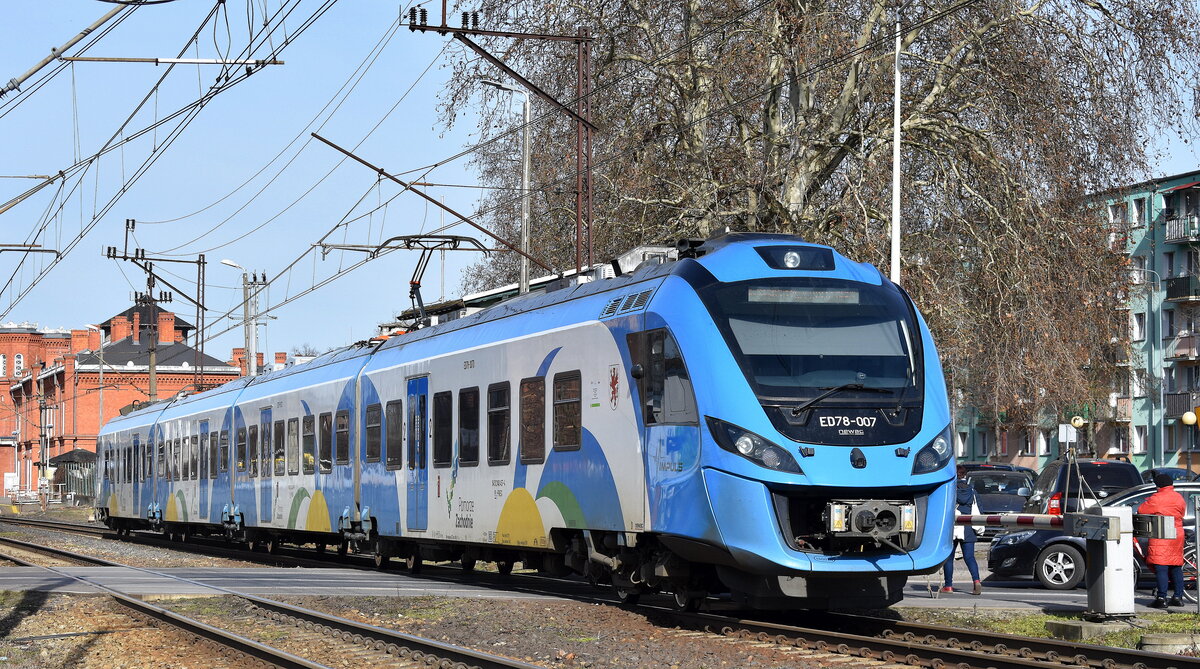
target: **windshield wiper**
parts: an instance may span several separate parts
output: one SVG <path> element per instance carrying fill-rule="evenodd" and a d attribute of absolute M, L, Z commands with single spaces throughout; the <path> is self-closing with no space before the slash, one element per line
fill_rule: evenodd
<path fill-rule="evenodd" d="M 810 400 L 792 409 L 792 415 L 795 416 L 810 408 L 821 401 L 834 394 L 846 390 L 851 390 L 881 393 L 891 393 L 893 389 L 866 386 L 860 383 L 849 383 L 825 389 L 822 393 Z"/>

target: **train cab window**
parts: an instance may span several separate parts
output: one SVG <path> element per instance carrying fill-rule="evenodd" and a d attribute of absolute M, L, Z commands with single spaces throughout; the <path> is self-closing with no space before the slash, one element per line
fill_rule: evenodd
<path fill-rule="evenodd" d="M 520 384 L 520 416 L 519 447 L 521 463 L 539 463 L 544 460 L 545 448 L 545 377 L 533 377 L 522 380 Z"/>
<path fill-rule="evenodd" d="M 511 426 L 510 417 L 510 386 L 508 382 L 490 385 L 488 389 L 488 464 L 508 464 L 510 457 Z"/>
<path fill-rule="evenodd" d="M 386 404 L 385 411 L 386 464 L 387 469 L 400 469 L 403 464 L 403 400 L 394 400 Z"/>
<path fill-rule="evenodd" d="M 247 434 L 245 426 L 237 428 L 236 432 L 235 453 L 236 470 L 240 472 L 246 471 L 247 449 Z"/>
<path fill-rule="evenodd" d="M 555 374 L 553 382 L 553 446 L 555 450 L 575 450 L 580 448 L 581 442 L 581 375 L 579 371 Z"/>
<path fill-rule="evenodd" d="M 348 464 L 350 459 L 349 418 L 349 410 L 342 409 L 336 412 L 335 417 L 335 464 Z"/>
<path fill-rule="evenodd" d="M 285 475 L 285 444 L 284 421 L 280 420 L 274 422 L 273 433 L 273 468 L 275 476 L 281 476 Z"/>
<path fill-rule="evenodd" d="M 257 425 L 250 425 L 248 428 L 248 443 L 249 447 L 248 464 L 248 473 L 249 477 L 257 477 L 259 465 L 259 434 Z"/>
<path fill-rule="evenodd" d="M 332 426 L 332 413 L 327 412 L 320 414 L 318 421 L 319 425 L 318 459 L 321 473 L 328 473 L 332 471 L 332 443 L 333 439 Z"/>
<path fill-rule="evenodd" d="M 480 419 L 479 392 L 478 387 L 459 390 L 459 464 L 463 466 L 473 466 L 479 463 L 479 423 Z"/>
<path fill-rule="evenodd" d="M 309 414 L 302 417 L 303 474 L 311 474 L 315 472 L 317 459 L 315 426 L 316 416 Z"/>
<path fill-rule="evenodd" d="M 214 431 L 209 433 L 209 475 L 210 479 L 216 479 L 218 475 L 219 437 L 218 432 Z"/>
<path fill-rule="evenodd" d="M 218 466 L 220 472 L 228 472 L 230 455 L 229 450 L 229 430 L 221 430 L 219 434 L 219 459 Z"/>
<path fill-rule="evenodd" d="M 291 418 L 287 420 L 286 449 L 287 473 L 291 475 L 298 474 L 300 470 L 299 459 L 299 448 L 300 444 L 299 439 L 299 418 Z"/>
<path fill-rule="evenodd" d="M 380 462 L 381 456 L 382 436 L 381 432 L 382 424 L 382 406 L 378 404 L 373 404 L 366 407 L 365 412 L 365 461 L 370 462 Z"/>
<path fill-rule="evenodd" d="M 451 464 L 453 456 L 453 429 L 452 414 L 453 394 L 449 392 L 438 392 L 433 395 L 433 462 L 435 467 L 447 467 Z"/>
<path fill-rule="evenodd" d="M 644 424 L 697 424 L 698 416 L 693 389 L 682 355 L 674 338 L 665 328 L 629 335 L 631 356 L 635 363 L 644 365 L 644 377 L 638 381 L 642 400 L 643 420 Z"/>

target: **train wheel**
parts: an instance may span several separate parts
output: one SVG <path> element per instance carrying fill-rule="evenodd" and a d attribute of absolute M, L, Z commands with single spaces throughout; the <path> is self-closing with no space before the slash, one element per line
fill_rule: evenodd
<path fill-rule="evenodd" d="M 622 587 L 616 587 L 615 592 L 618 600 L 622 605 L 631 606 L 635 606 L 639 603 L 641 594 L 640 590 L 635 587 L 630 588 Z"/>
<path fill-rule="evenodd" d="M 423 563 L 419 548 L 414 546 L 409 552 L 405 560 L 405 565 L 409 572 L 413 574 L 417 574 L 421 572 Z"/>
<path fill-rule="evenodd" d="M 511 574 L 514 566 L 514 562 L 509 560 L 497 561 L 497 570 L 500 575 L 507 575 Z"/>
<path fill-rule="evenodd" d="M 673 592 L 673 602 L 676 609 L 685 612 L 695 612 L 699 610 L 705 598 L 704 594 L 699 594 L 686 590 Z"/>
<path fill-rule="evenodd" d="M 381 538 L 376 538 L 373 543 L 373 561 L 376 568 L 383 570 L 388 568 L 390 563 L 390 555 L 388 554 L 386 546 Z"/>
<path fill-rule="evenodd" d="M 262 541 L 256 538 L 252 538 L 247 540 L 245 544 L 246 549 L 251 552 L 257 552 L 261 547 Z"/>
<path fill-rule="evenodd" d="M 183 526 L 177 534 L 178 541 L 185 543 L 190 541 L 191 537 L 191 530 L 189 526 Z"/>
<path fill-rule="evenodd" d="M 471 573 L 475 571 L 476 565 L 476 559 L 472 558 L 465 558 L 465 557 L 461 559 L 461 571 L 464 573 Z"/>
<path fill-rule="evenodd" d="M 268 553 L 273 555 L 279 553 L 281 540 L 275 536 L 271 536 L 266 541 L 266 548 Z"/>

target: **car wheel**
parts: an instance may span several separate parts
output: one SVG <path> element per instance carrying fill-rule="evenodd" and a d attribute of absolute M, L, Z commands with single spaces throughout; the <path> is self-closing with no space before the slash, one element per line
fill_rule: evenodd
<path fill-rule="evenodd" d="M 1084 558 L 1078 549 L 1068 544 L 1056 544 L 1045 549 L 1040 553 L 1035 563 L 1035 574 L 1040 583 L 1047 589 L 1058 590 L 1074 589 L 1082 580 L 1085 572 Z"/>

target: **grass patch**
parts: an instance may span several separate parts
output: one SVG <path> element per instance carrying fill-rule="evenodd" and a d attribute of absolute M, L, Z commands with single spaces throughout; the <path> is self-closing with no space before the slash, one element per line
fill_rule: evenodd
<path fill-rule="evenodd" d="M 257 633 L 258 640 L 265 642 L 269 642 L 278 641 L 290 637 L 290 632 L 284 629 L 272 628 L 260 628 Z"/>
<path fill-rule="evenodd" d="M 896 608 L 905 621 L 958 627 L 979 631 L 988 631 L 1032 637 L 1050 638 L 1046 628 L 1046 622 L 1081 620 L 1082 615 L 1036 613 L 994 612 L 981 613 L 976 611 L 938 610 L 919 608 Z M 1168 633 L 1185 633 L 1200 634 L 1200 617 L 1193 613 L 1152 613 L 1142 614 L 1131 620 L 1127 629 L 1092 639 L 1087 643 L 1122 648 L 1136 648 L 1139 641 L 1145 634 Z"/>
<path fill-rule="evenodd" d="M 579 643 L 590 643 L 595 642 L 600 640 L 600 637 L 594 636 L 585 636 L 581 637 L 563 637 L 567 641 Z"/>
<path fill-rule="evenodd" d="M 184 615 L 195 615 L 222 616 L 228 614 L 229 608 L 225 598 L 219 597 L 198 597 L 186 599 L 176 600 L 166 603 L 172 610 Z"/>

